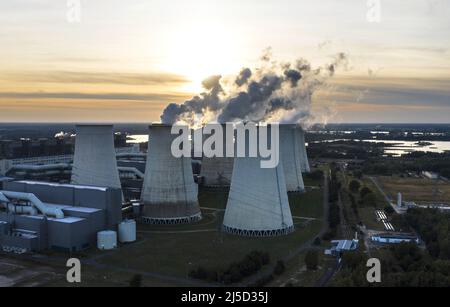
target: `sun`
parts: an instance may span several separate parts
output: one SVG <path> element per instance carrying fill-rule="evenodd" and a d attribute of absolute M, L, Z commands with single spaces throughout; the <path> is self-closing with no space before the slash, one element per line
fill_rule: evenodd
<path fill-rule="evenodd" d="M 183 27 L 170 32 L 166 39 L 166 56 L 161 68 L 165 71 L 182 75 L 186 77 L 190 82 L 185 84 L 178 90 L 193 93 L 197 93 L 202 91 L 202 81 L 206 78 L 212 75 L 226 75 L 234 73 L 239 70 L 240 64 L 237 56 L 239 53 L 239 45 L 230 30 L 216 24 L 204 25 L 197 24 Z"/>

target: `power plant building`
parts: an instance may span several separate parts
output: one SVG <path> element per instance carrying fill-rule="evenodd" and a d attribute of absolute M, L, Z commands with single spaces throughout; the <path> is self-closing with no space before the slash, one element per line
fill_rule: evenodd
<path fill-rule="evenodd" d="M 209 187 L 229 187 L 231 183 L 234 161 L 234 157 L 226 157 L 226 142 L 227 132 L 225 126 L 226 125 L 222 125 L 223 137 L 223 150 L 222 157 L 203 157 L 200 175 L 203 181 L 203 185 Z M 207 134 L 205 138 L 209 137 Z"/>
<path fill-rule="evenodd" d="M 259 156 L 250 158 L 247 151 L 246 157 L 236 157 L 234 161 L 234 167 L 228 201 L 223 223 L 223 230 L 228 233 L 245 236 L 262 237 L 284 235 L 294 231 L 294 226 L 289 204 L 282 161 L 274 168 L 262 168 L 260 163 L 263 159 Z M 246 137 L 246 147 L 248 151 L 249 137 Z M 268 142 L 270 145 L 270 137 Z"/>
<path fill-rule="evenodd" d="M 113 125 L 77 125 L 76 130 L 76 135 L 74 161 L 72 171 L 72 176 L 71 180 L 72 184 L 98 186 L 116 188 L 121 188 L 121 184 L 119 174 L 117 167 L 116 152 L 114 148 Z"/>
<path fill-rule="evenodd" d="M 198 187 L 194 181 L 190 156 L 177 158 L 171 152 L 172 141 L 179 136 L 171 134 L 171 126 L 159 124 L 154 124 L 149 127 L 150 131 L 145 177 L 142 192 L 141 200 L 143 204 L 142 220 L 147 223 L 154 224 L 169 224 L 190 223 L 201 219 L 201 213 L 198 201 Z"/>
<path fill-rule="evenodd" d="M 303 128 L 299 128 L 300 143 L 301 153 L 300 157 L 301 159 L 301 165 L 302 173 L 310 173 L 310 167 L 307 152 L 306 147 L 305 132 Z"/>
<path fill-rule="evenodd" d="M 303 147 L 301 143 L 301 130 L 295 125 L 280 125 L 280 144 L 281 158 L 283 165 L 287 190 L 289 192 L 300 192 L 305 190 L 302 173 L 302 163 L 304 163 L 302 156 L 304 155 Z"/>
<path fill-rule="evenodd" d="M 96 238 L 97 232 L 107 229 L 116 229 L 122 218 L 121 189 L 72 185 L 25 181 L 5 182 L 0 194 L 0 246 L 3 251 L 19 253 L 50 249 L 67 252 L 79 251 L 96 245 Z"/>

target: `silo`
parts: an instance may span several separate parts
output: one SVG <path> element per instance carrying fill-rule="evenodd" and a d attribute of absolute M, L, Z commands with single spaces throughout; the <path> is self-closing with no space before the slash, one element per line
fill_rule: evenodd
<path fill-rule="evenodd" d="M 294 231 L 294 226 L 289 204 L 282 162 L 281 160 L 275 168 L 262 168 L 260 163 L 262 159 L 259 155 L 256 157 L 247 157 L 236 157 L 234 161 L 234 166 L 230 190 L 222 229 L 226 232 L 238 235 L 256 237 L 263 237 L 285 235 Z M 248 149 L 248 136 L 245 141 Z"/>
<path fill-rule="evenodd" d="M 302 173 L 310 173 L 310 167 L 307 154 L 305 136 L 305 132 L 303 128 L 299 127 L 298 129 L 299 139 L 300 137 L 301 156 L 301 163 Z"/>
<path fill-rule="evenodd" d="M 72 171 L 72 184 L 97 186 L 106 187 L 117 188 L 121 189 L 121 185 L 117 167 L 116 154 L 114 146 L 113 125 L 77 125 L 76 130 L 76 136 L 74 160 Z"/>
<path fill-rule="evenodd" d="M 154 124 L 149 127 L 150 129 L 149 143 L 145 175 L 141 198 L 143 205 L 142 221 L 152 224 L 169 224 L 190 223 L 201 219 L 201 214 L 198 202 L 198 188 L 194 181 L 190 156 L 177 158 L 171 152 L 172 141 L 179 136 L 171 134 L 171 126 L 159 124 Z"/>
<path fill-rule="evenodd" d="M 302 160 L 303 150 L 301 144 L 300 129 L 295 125 L 289 125 L 280 125 L 280 148 L 287 189 L 288 192 L 300 192 L 305 190 L 302 173 Z"/>
<path fill-rule="evenodd" d="M 203 184 L 208 187 L 228 187 L 230 186 L 233 169 L 234 159 L 233 157 L 226 157 L 226 140 L 227 132 L 226 125 L 222 125 L 223 137 L 223 150 L 222 157 L 208 157 L 204 156 L 202 160 L 201 172 L 200 174 L 203 179 Z M 205 134 L 203 139 L 206 139 L 211 135 Z"/>

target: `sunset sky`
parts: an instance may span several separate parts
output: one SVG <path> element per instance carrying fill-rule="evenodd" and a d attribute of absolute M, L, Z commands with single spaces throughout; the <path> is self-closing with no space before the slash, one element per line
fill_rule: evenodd
<path fill-rule="evenodd" d="M 0 6 L 0 122 L 72 122 L 91 121 L 118 122 L 143 122 L 156 121 L 167 104 L 173 102 L 180 103 L 201 91 L 201 80 L 213 74 L 227 75 L 238 73 L 242 67 L 255 67 L 265 48 L 271 47 L 275 58 L 281 61 L 291 61 L 302 56 L 318 66 L 326 63 L 339 51 L 349 55 L 350 61 L 347 68 L 338 72 L 332 81 L 333 91 L 313 98 L 316 106 L 326 105 L 333 109 L 333 117 L 326 119 L 332 122 L 413 122 L 450 123 L 450 0 L 381 0 L 381 22 L 370 23 L 367 19 L 367 0 L 323 1 L 278 0 L 126 0 L 81 0 L 81 21 L 73 23 L 68 21 L 67 0 L 2 0 Z"/>

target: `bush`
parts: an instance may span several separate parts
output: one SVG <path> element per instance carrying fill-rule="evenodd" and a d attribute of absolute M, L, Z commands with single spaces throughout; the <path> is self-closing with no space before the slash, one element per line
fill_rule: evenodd
<path fill-rule="evenodd" d="M 318 237 L 316 237 L 313 243 L 315 246 L 320 246 L 321 244 L 321 239 Z"/>
<path fill-rule="evenodd" d="M 352 180 L 349 185 L 349 188 L 351 192 L 355 193 L 359 191 L 361 185 L 359 181 L 355 180 Z"/>
<path fill-rule="evenodd" d="M 274 269 L 274 273 L 275 275 L 279 275 L 283 274 L 285 270 L 285 266 L 284 261 L 280 260 L 278 260 Z"/>
<path fill-rule="evenodd" d="M 305 263 L 307 267 L 308 270 L 317 270 L 319 261 L 319 256 L 318 252 L 314 250 L 311 250 L 307 252 L 305 258 Z"/>
<path fill-rule="evenodd" d="M 360 197 L 363 198 L 365 198 L 363 197 L 370 193 L 372 193 L 372 190 L 369 188 L 365 186 L 362 189 L 361 187 L 360 193 Z"/>

